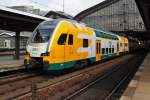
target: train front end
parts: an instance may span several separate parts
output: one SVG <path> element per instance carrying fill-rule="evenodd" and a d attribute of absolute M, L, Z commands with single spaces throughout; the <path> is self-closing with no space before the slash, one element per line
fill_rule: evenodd
<path fill-rule="evenodd" d="M 29 39 L 26 47 L 26 54 L 24 58 L 24 64 L 27 69 L 36 68 L 40 68 L 42 67 L 44 62 L 43 61 L 43 57 L 45 56 L 49 56 L 50 54 L 49 50 L 50 46 L 51 39 L 53 35 L 58 22 L 54 21 L 45 21 L 38 25 L 38 26 L 34 31 L 33 33 Z"/>

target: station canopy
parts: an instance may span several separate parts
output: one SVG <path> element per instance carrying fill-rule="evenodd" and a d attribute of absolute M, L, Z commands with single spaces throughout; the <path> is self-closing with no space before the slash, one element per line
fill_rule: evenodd
<path fill-rule="evenodd" d="M 74 17 L 75 20 L 81 21 L 85 23 L 91 27 L 98 29 L 103 29 L 101 30 L 113 32 L 121 35 L 122 33 L 125 35 L 137 38 L 141 40 L 145 40 L 150 38 L 148 30 L 148 27 L 146 22 L 150 22 L 150 21 L 147 20 L 145 21 L 144 14 L 142 14 L 141 7 L 140 7 L 138 2 L 143 2 L 145 1 L 150 2 L 149 0 L 106 0 L 102 2 L 81 12 Z M 143 7 L 147 6 L 147 11 L 150 11 L 150 9 L 148 9 L 147 5 L 143 5 Z M 148 17 L 148 15 L 145 15 L 147 18 L 150 18 L 150 16 Z M 146 4 L 148 4 L 147 2 Z M 137 5 L 138 3 L 138 7 Z M 143 9 L 144 11 L 144 8 Z"/>

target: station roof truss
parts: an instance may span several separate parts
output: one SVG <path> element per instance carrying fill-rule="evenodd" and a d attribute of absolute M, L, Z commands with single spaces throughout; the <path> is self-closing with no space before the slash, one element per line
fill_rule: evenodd
<path fill-rule="evenodd" d="M 78 14 L 74 17 L 74 19 L 79 21 L 83 18 L 95 12 L 108 6 L 114 3 L 120 1 L 118 0 L 106 0 L 98 4 L 83 11 Z"/>
<path fill-rule="evenodd" d="M 150 33 L 150 0 L 135 0 L 140 12 L 146 27 L 147 31 L 149 31 Z"/>
<path fill-rule="evenodd" d="M 147 30 L 147 36 L 146 34 L 145 38 L 150 39 L 150 0 L 135 0 L 135 1 L 137 5 L 139 10 L 142 17 Z"/>
<path fill-rule="evenodd" d="M 140 39 L 141 40 L 145 40 L 150 39 L 150 32 L 149 34 L 150 28 L 150 0 L 135 0 L 135 1 L 140 12 L 142 18 L 146 27 L 146 29 L 149 31 L 140 31 L 138 32 L 133 30 L 127 31 L 121 31 L 122 33 L 124 32 L 128 33 L 126 35 L 132 36 Z M 98 4 L 83 11 L 78 14 L 74 17 L 74 19 L 80 21 L 85 17 L 91 14 L 96 12 L 97 11 L 109 6 L 114 3 L 118 2 L 120 0 L 106 0 Z"/>

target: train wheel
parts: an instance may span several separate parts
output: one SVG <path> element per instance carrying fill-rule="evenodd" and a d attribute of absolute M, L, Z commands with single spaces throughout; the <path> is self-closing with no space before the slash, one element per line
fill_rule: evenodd
<path fill-rule="evenodd" d="M 84 60 L 80 61 L 77 61 L 77 62 L 74 66 L 75 69 L 81 69 L 88 65 L 88 60 Z"/>
<path fill-rule="evenodd" d="M 28 64 L 26 60 L 24 60 L 24 64 L 25 68 L 26 71 L 30 71 L 32 67 L 32 64 Z"/>

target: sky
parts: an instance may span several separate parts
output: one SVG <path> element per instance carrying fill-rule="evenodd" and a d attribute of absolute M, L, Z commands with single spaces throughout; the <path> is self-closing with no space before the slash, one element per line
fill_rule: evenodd
<path fill-rule="evenodd" d="M 52 10 L 57 11 L 63 11 L 63 0 L 0 0 L 0 6 L 28 6 L 26 5 L 31 6 L 35 6 L 33 7 L 38 8 L 42 10 L 48 11 Z M 64 12 L 69 14 L 73 16 L 74 16 L 80 12 L 86 9 L 99 3 L 105 0 L 64 0 Z"/>

